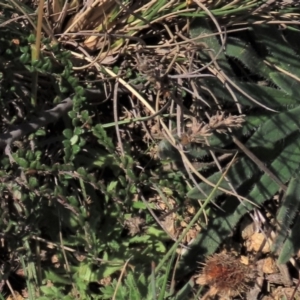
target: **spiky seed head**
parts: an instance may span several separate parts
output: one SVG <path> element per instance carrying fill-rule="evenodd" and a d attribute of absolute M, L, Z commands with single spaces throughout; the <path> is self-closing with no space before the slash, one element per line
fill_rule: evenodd
<path fill-rule="evenodd" d="M 207 285 L 210 287 L 209 294 L 212 296 L 217 295 L 228 297 L 233 297 L 239 295 L 247 290 L 247 289 L 254 281 L 254 273 L 252 267 L 242 264 L 240 260 L 234 256 L 226 253 L 219 253 L 208 257 L 199 277 L 196 282 L 201 285 Z"/>

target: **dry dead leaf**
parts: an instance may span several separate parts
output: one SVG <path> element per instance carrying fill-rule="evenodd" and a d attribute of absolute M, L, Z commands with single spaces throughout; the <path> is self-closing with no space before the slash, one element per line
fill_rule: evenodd
<path fill-rule="evenodd" d="M 257 262 L 257 267 L 259 271 L 261 271 L 266 274 L 270 274 L 277 273 L 279 271 L 276 265 L 276 263 L 274 259 L 270 257 L 264 259 L 262 259 Z"/>
<path fill-rule="evenodd" d="M 191 215 L 195 215 L 196 214 L 196 210 L 194 206 L 188 206 L 187 210 Z"/>
<path fill-rule="evenodd" d="M 241 256 L 240 259 L 241 263 L 245 265 L 249 265 L 249 258 L 246 256 Z"/>
<path fill-rule="evenodd" d="M 126 220 L 125 219 L 124 225 L 129 231 L 129 235 L 133 236 L 140 232 L 141 231 L 141 227 L 145 222 L 146 221 L 138 216 L 135 217 L 132 217 Z"/>
<path fill-rule="evenodd" d="M 269 238 L 267 242 L 263 233 L 255 232 L 246 242 L 246 246 L 248 251 L 256 251 L 254 252 L 262 251 L 262 253 L 269 253 L 270 251 L 270 246 L 272 241 Z"/>
<path fill-rule="evenodd" d="M 176 214 L 172 214 L 167 216 L 161 221 L 161 222 L 169 233 L 173 236 L 175 235 L 174 219 L 176 218 Z"/>

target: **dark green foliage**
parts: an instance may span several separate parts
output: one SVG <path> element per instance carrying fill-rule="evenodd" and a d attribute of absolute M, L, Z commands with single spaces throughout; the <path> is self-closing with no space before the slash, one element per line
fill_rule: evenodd
<path fill-rule="evenodd" d="M 230 169 L 227 174 L 231 182 L 235 188 L 239 188 L 242 184 L 248 181 L 253 176 L 258 174 L 259 170 L 256 168 L 254 163 L 245 158 L 243 158 Z M 198 188 L 194 188 L 188 193 L 188 197 L 193 199 L 197 199 L 201 198 Z M 216 184 L 220 178 L 222 174 L 216 173 L 208 178 L 210 182 Z M 204 183 L 201 183 L 200 186 L 206 194 L 210 194 L 213 188 Z M 228 189 L 228 183 L 224 180 L 219 186 L 223 188 Z M 223 192 L 219 190 L 213 195 L 216 197 L 220 195 Z"/>
<path fill-rule="evenodd" d="M 241 130 L 233 133 L 245 140 L 245 145 L 249 149 L 264 162 L 271 171 L 285 184 L 290 181 L 286 198 L 279 211 L 279 216 L 281 226 L 277 238 L 276 249 L 281 246 L 286 237 L 298 208 L 297 179 L 293 177 L 299 168 L 300 154 L 299 130 L 300 126 L 299 119 L 300 112 L 298 86 L 299 60 L 297 55 L 282 39 L 282 35 L 271 25 L 264 25 L 262 31 L 260 27 L 253 27 L 253 38 L 247 41 L 240 38 L 229 39 L 227 45 L 225 54 L 221 53 L 217 60 L 220 67 L 232 81 L 248 94 L 262 104 L 276 110 L 276 112 L 265 112 L 258 110 L 248 110 L 245 127 Z M 225 238 L 232 234 L 242 217 L 253 209 L 255 205 L 259 206 L 276 194 L 280 188 L 268 175 L 261 172 L 260 168 L 247 157 L 240 157 L 227 173 L 227 177 L 238 193 L 251 201 L 241 203 L 232 196 L 227 196 L 221 206 L 224 211 L 218 210 L 214 212 L 208 226 L 202 229 L 201 233 L 181 261 L 180 270 L 187 272 L 191 271 L 194 267 L 193 263 L 196 258 L 202 258 L 215 252 Z M 286 262 L 297 250 L 299 246 L 297 231 L 298 218 L 291 232 L 281 249 L 279 261 Z M 252 80 L 238 80 L 235 74 L 236 70 L 224 55 L 240 63 L 240 67 L 244 68 L 253 75 L 258 75 L 266 81 L 269 86 L 263 86 Z M 202 84 L 206 85 L 217 98 L 227 102 L 233 101 L 229 93 L 221 87 L 221 82 L 216 79 L 201 79 Z M 202 33 L 212 33 L 207 23 L 200 20 L 191 27 L 191 36 L 195 37 Z M 220 43 L 214 36 L 212 37 L 199 39 L 216 53 L 219 51 Z M 258 107 L 258 104 L 251 101 L 238 91 L 236 95 L 240 103 L 250 107 Z M 203 194 L 195 186 L 187 195 L 193 199 L 203 199 Z M 206 178 L 215 185 L 220 178 L 221 174 L 211 169 L 212 175 Z M 199 186 L 207 195 L 214 189 L 205 183 L 200 181 Z M 198 156 L 192 151 L 188 151 L 189 156 L 204 160 L 204 156 Z M 219 187 L 230 190 L 228 183 L 224 180 Z M 226 136 L 227 143 L 219 144 L 220 147 L 225 147 L 230 144 L 231 138 Z M 199 55 L 209 62 L 210 58 L 202 51 Z M 213 197 L 224 196 L 224 192 L 218 190 Z M 288 222 L 281 220 L 282 215 L 284 219 L 291 217 Z M 295 209 L 290 217 L 291 209 Z M 283 70 L 289 73 L 284 75 Z M 214 140 L 214 135 L 209 139 Z"/>
<path fill-rule="evenodd" d="M 291 232 L 289 234 L 289 229 L 294 221 L 295 217 L 299 212 L 300 200 L 300 182 L 298 176 L 291 179 L 286 192 L 283 200 L 278 211 L 276 219 L 278 231 L 277 232 L 277 236 L 273 244 L 272 251 L 275 253 L 280 253 L 278 261 L 280 263 L 286 263 L 290 258 L 293 255 L 299 250 L 299 237 L 297 236 L 298 226 L 298 217 L 295 223 Z"/>
<path fill-rule="evenodd" d="M 31 135 L 23 137 L 11 146 L 11 155 L 14 161 L 10 161 L 6 153 L 2 154 L 0 172 L 1 176 L 0 191 L 2 198 L 0 213 L 1 230 L 7 238 L 7 248 L 11 250 L 18 259 L 23 256 L 25 270 L 34 259 L 35 243 L 33 236 L 41 237 L 57 246 L 53 251 L 57 256 L 59 266 L 55 267 L 48 261 L 42 264 L 41 279 L 37 273 L 38 262 L 34 265 L 27 279 L 32 291 L 32 299 L 73 299 L 76 292 L 88 299 L 111 299 L 121 269 L 128 258 L 132 257 L 131 263 L 140 265 L 141 275 L 137 276 L 130 271 L 117 294 L 120 299 L 150 299 L 148 288 L 147 269 L 153 261 L 157 261 L 166 251 L 165 241 L 169 239 L 166 234 L 153 220 L 147 212 L 147 208 L 141 199 L 136 199 L 138 193 L 136 183 L 149 182 L 149 173 L 142 174 L 130 150 L 130 144 L 124 141 L 126 155 L 121 156 L 116 151 L 115 143 L 112 137 L 113 130 L 104 129 L 100 121 L 95 117 L 102 108 L 90 107 L 85 96 L 84 85 L 81 86 L 73 71 L 70 53 L 57 46 L 51 46 L 47 40 L 42 41 L 52 56 L 41 53 L 41 60 L 32 64 L 30 44 L 32 37 L 24 38 L 26 31 L 20 38 L 20 47 L 11 44 L 12 37 L 7 31 L 5 36 L 1 37 L 5 52 L 0 58 L 0 72 L 2 76 L 0 95 L 1 111 L 7 122 L 3 130 L 10 130 L 10 125 L 18 125 L 37 116 L 43 111 L 54 107 L 68 96 L 72 96 L 73 108 L 54 124 L 47 125 Z M 127 219 L 144 216 L 146 227 L 140 229 L 133 235 L 128 234 L 126 225 Z M 34 72 L 38 73 L 38 94 L 36 106 L 32 105 L 30 95 L 31 91 L 30 80 Z M 90 283 L 98 284 L 99 280 L 112 276 L 113 284 L 94 292 L 89 287 Z M 66 250 L 63 255 L 60 245 L 72 248 L 85 255 L 83 261 L 78 260 L 72 251 Z M 34 297 L 35 292 L 40 286 L 41 281 L 40 297 Z M 63 267 L 67 260 L 71 267 L 69 271 Z M 47 281 L 51 281 L 52 287 L 46 286 Z M 183 186 L 178 179 L 175 184 L 179 185 Z M 45 249 L 45 244 L 41 242 L 41 248 Z M 106 261 L 100 265 L 99 259 Z M 28 246 L 24 248 L 25 240 Z"/>
<path fill-rule="evenodd" d="M 201 234 L 193 244 L 192 248 L 183 259 L 181 266 L 187 271 L 196 257 L 202 258 L 215 252 L 224 238 L 232 233 L 242 216 L 251 211 L 255 206 L 248 202 L 241 203 L 236 199 L 229 197 L 222 207 L 223 211 L 216 212 L 213 219 L 208 225 L 207 229 L 204 229 Z M 300 158 L 300 148 L 299 134 L 297 133 L 285 142 L 285 147 L 274 160 L 270 167 L 278 176 L 282 182 L 286 182 L 291 178 L 298 168 L 298 162 Z M 239 191 L 241 195 L 245 196 L 256 205 L 262 205 L 267 200 L 271 198 L 279 189 L 276 183 L 273 182 L 268 175 L 264 174 L 256 180 L 253 186 L 243 186 L 244 192 Z M 227 177 L 231 180 L 231 175 Z"/>
<path fill-rule="evenodd" d="M 298 215 L 294 224 L 286 240 L 282 246 L 278 259 L 278 263 L 281 264 L 287 263 L 293 255 L 295 255 L 300 248 L 299 230 L 300 222 L 300 216 Z"/>

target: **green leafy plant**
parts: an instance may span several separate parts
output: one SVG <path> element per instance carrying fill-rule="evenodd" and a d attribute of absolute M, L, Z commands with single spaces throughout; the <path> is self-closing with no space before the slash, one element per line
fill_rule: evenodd
<path fill-rule="evenodd" d="M 282 36 L 271 24 L 260 27 L 253 26 L 253 30 L 249 33 L 253 35 L 252 43 L 238 38 L 228 40 L 225 53 L 220 53 L 216 60 L 222 71 L 233 81 L 229 83 L 236 92 L 236 97 L 241 104 L 251 108 L 266 105 L 274 112 L 263 111 L 257 108 L 253 112 L 249 110 L 246 117 L 246 126 L 242 129 L 234 132 L 234 135 L 245 140 L 244 145 L 270 169 L 279 179 L 284 184 L 290 181 L 293 186 L 293 179 L 298 169 L 299 153 L 299 116 L 298 98 L 293 90 L 299 77 L 297 71 L 293 67 L 298 65 L 297 49 L 294 49 L 284 41 Z M 230 235 L 242 217 L 248 212 L 270 199 L 280 189 L 280 185 L 274 181 L 254 162 L 247 156 L 240 157 L 229 171 L 227 177 L 237 193 L 251 201 L 241 203 L 231 196 L 226 198 L 221 211 L 214 212 L 213 218 L 197 239 L 182 260 L 180 268 L 190 272 L 194 257 L 202 257 L 214 253 L 226 236 Z M 205 38 L 205 34 L 212 33 L 208 24 L 199 19 L 191 29 L 191 37 L 202 36 L 201 41 L 209 51 L 219 52 L 220 45 L 216 37 Z M 228 102 L 232 102 L 231 96 L 221 87 L 222 83 L 216 79 L 200 79 L 216 98 Z M 248 69 L 248 73 L 262 77 L 268 83 L 268 87 L 260 85 L 259 82 L 250 82 L 240 81 L 235 77 L 236 67 Z M 213 188 L 202 181 L 198 186 L 191 189 L 188 193 L 188 197 L 195 199 L 203 199 L 203 193 L 209 193 Z M 227 147 L 235 141 L 230 138 L 220 139 L 217 133 L 207 139 L 212 146 L 223 148 Z M 282 255 L 279 261 L 286 261 L 292 253 L 290 243 L 295 243 L 295 239 L 286 242 L 282 249 Z M 212 169 L 207 180 L 214 184 L 219 180 L 221 174 Z M 288 227 L 292 223 L 288 223 L 286 227 L 282 227 L 278 239 L 287 234 Z M 172 156 L 172 149 L 164 147 L 165 155 Z M 208 59 L 212 58 L 203 50 L 199 55 Z M 225 180 L 220 187 L 229 189 L 229 184 Z M 199 158 L 194 151 L 188 151 L 189 156 Z M 229 63 L 232 58 L 238 62 L 237 66 Z M 224 191 L 218 190 L 215 196 L 224 195 Z M 297 199 L 297 191 L 293 189 L 293 198 Z M 279 215 L 284 214 L 284 203 Z M 252 98 L 258 100 L 253 103 Z M 296 206 L 294 212 L 298 211 Z M 293 251 L 297 250 L 296 245 Z M 241 89 L 246 94 L 241 93 Z"/>
<path fill-rule="evenodd" d="M 299 115 L 298 83 L 299 79 L 299 57 L 298 28 L 289 22 L 285 31 L 279 31 L 272 22 L 284 24 L 299 8 L 275 3 L 274 10 L 266 16 L 261 1 L 213 1 L 175 2 L 165 0 L 143 3 L 124 1 L 113 3 L 95 1 L 91 6 L 79 1 L 67 2 L 55 1 L 49 5 L 6 0 L 2 4 L 0 34 L 0 93 L 1 123 L 0 146 L 3 151 L 0 168 L 0 224 L 4 242 L 0 248 L 7 256 L 3 265 L 5 283 L 12 281 L 18 267 L 22 288 L 26 287 L 30 299 L 195 299 L 201 296 L 189 274 L 197 268 L 195 262 L 215 252 L 247 213 L 265 203 L 283 188 L 285 196 L 277 211 L 278 226 L 274 252 L 279 255 L 279 263 L 285 263 L 299 248 L 297 229 L 300 221 L 296 213 L 298 209 Z M 202 230 L 190 245 L 182 244 L 190 229 L 197 225 Z M 174 224 L 172 233 L 163 222 L 170 215 Z M 177 263 L 177 252 L 182 245 L 186 250 Z M 158 143 L 160 161 L 155 151 L 156 138 L 161 139 Z M 287 223 L 285 216 L 295 205 L 295 209 Z M 241 141 L 248 153 L 242 151 L 237 141 Z M 238 156 L 227 167 L 236 151 Z M 247 31 L 239 22 L 247 22 Z M 209 222 L 203 225 L 206 215 Z"/>

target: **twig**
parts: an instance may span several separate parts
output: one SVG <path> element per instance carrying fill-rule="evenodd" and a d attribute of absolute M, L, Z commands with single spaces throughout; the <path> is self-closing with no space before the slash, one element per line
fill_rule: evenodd
<path fill-rule="evenodd" d="M 122 156 L 125 156 L 124 149 L 120 133 L 118 121 L 118 113 L 117 109 L 118 101 L 118 90 L 119 82 L 117 78 L 116 80 L 113 96 L 113 112 L 115 124 L 116 133 L 118 141 L 118 142 Z M 119 73 L 121 73 L 122 67 L 119 69 Z"/>
<path fill-rule="evenodd" d="M 55 107 L 42 113 L 39 118 L 34 118 L 32 121 L 21 124 L 14 130 L 4 134 L 0 134 L 0 150 L 12 144 L 12 142 L 50 123 L 55 122 L 61 118 L 64 114 L 71 110 L 73 103 L 72 98 L 68 97 Z"/>
<path fill-rule="evenodd" d="M 14 300 L 17 300 L 17 297 L 9 281 L 10 280 L 6 280 L 5 282 L 9 289 L 11 293 Z"/>
<path fill-rule="evenodd" d="M 122 278 L 126 270 L 126 268 L 128 264 L 132 257 L 130 257 L 125 263 L 123 267 L 120 275 L 118 279 L 117 285 L 114 292 L 112 299 L 113 300 L 117 299 L 116 298 L 117 292 L 119 287 L 121 283 Z"/>

